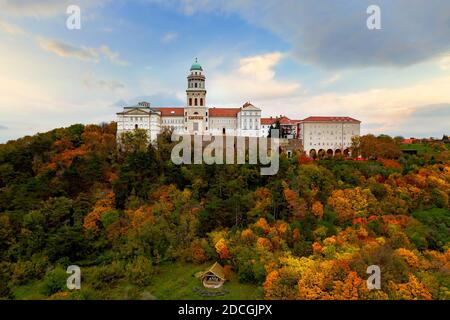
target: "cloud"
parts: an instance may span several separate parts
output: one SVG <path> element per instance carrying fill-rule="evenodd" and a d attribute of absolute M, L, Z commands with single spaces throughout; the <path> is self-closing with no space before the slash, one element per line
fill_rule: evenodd
<path fill-rule="evenodd" d="M 188 15 L 203 13 L 221 12 L 227 14 L 236 14 L 253 25 L 264 28 L 290 43 L 295 57 L 302 61 L 333 69 L 373 66 L 407 66 L 435 58 L 450 49 L 450 2 L 439 0 L 377 0 L 376 4 L 381 7 L 382 30 L 369 31 L 366 25 L 368 15 L 366 11 L 368 6 L 374 4 L 374 0 L 344 1 L 327 0 L 321 1 L 299 0 L 286 0 L 281 3 L 277 0 L 239 0 L 217 1 L 202 0 L 198 1 L 186 0 L 174 1 L 150 0 L 164 5 L 176 7 L 181 12 Z"/>
<path fill-rule="evenodd" d="M 174 41 L 178 38 L 178 34 L 175 32 L 166 32 L 161 39 L 161 42 L 165 44 L 168 44 Z"/>
<path fill-rule="evenodd" d="M 409 117 L 406 117 L 402 124 L 403 127 L 414 128 L 414 135 L 421 137 L 427 137 L 432 136 L 438 138 L 445 134 L 450 134 L 450 103 L 446 104 L 442 104 L 422 106 L 410 114 Z M 432 126 L 423 125 L 427 123 L 432 123 Z"/>
<path fill-rule="evenodd" d="M 38 43 L 41 48 L 46 51 L 51 52 L 59 56 L 69 58 L 75 58 L 81 60 L 98 62 L 99 55 L 96 49 L 83 47 L 76 47 L 70 44 L 69 44 L 55 40 L 42 38 L 38 38 Z"/>
<path fill-rule="evenodd" d="M 16 35 L 24 35 L 25 33 L 23 29 L 16 25 L 10 23 L 1 19 L 0 20 L 0 29 L 9 34 Z"/>
<path fill-rule="evenodd" d="M 102 89 L 104 90 L 115 91 L 126 87 L 124 84 L 120 82 L 115 80 L 111 80 L 95 79 L 92 74 L 87 76 L 83 79 L 82 83 L 86 88 L 91 89 Z"/>
<path fill-rule="evenodd" d="M 178 99 L 176 94 L 171 93 L 159 92 L 154 94 L 141 96 L 136 97 L 128 99 L 122 99 L 118 101 L 111 106 L 118 107 L 131 106 L 135 105 L 139 102 L 144 101 L 150 102 L 152 107 L 174 107 L 183 106 L 185 102 L 184 99 Z"/>
<path fill-rule="evenodd" d="M 447 55 L 439 59 L 438 60 L 438 64 L 441 69 L 446 71 L 449 70 L 450 70 L 450 54 Z"/>
<path fill-rule="evenodd" d="M 389 134 L 400 134 L 406 136 L 418 134 L 422 135 L 433 134 L 438 136 L 448 130 L 450 126 L 449 106 L 450 102 L 450 76 L 428 79 L 413 85 L 396 88 L 381 87 L 376 89 L 357 91 L 346 93 L 337 93 L 333 92 L 310 96 L 295 96 L 269 101 L 262 99 L 255 101 L 255 105 L 261 106 L 265 115 L 280 114 L 280 110 L 285 114 L 293 118 L 315 115 L 338 116 L 352 116 L 362 121 L 362 133 Z M 415 119 L 414 126 L 410 119 Z M 439 106 L 439 108 L 433 108 L 429 106 Z"/>
<path fill-rule="evenodd" d="M 105 57 L 113 64 L 123 66 L 129 65 L 128 61 L 121 60 L 118 53 L 113 52 L 109 47 L 104 45 L 99 48 L 81 47 L 77 47 L 73 45 L 63 42 L 51 39 L 41 38 L 37 39 L 39 45 L 42 49 L 46 51 L 51 52 L 59 56 L 69 58 L 75 58 L 81 60 L 88 61 L 99 62 L 101 56 Z"/>
<path fill-rule="evenodd" d="M 341 79 L 342 77 L 343 76 L 339 73 L 335 73 L 337 74 L 334 74 L 330 77 L 321 82 L 322 87 L 323 86 L 327 86 L 335 83 Z"/>
<path fill-rule="evenodd" d="M 119 54 L 112 51 L 109 47 L 105 46 L 102 46 L 97 50 L 101 53 L 108 58 L 109 61 L 113 64 L 119 65 L 121 66 L 125 66 L 129 65 L 129 62 L 122 60 L 119 58 Z"/>
<path fill-rule="evenodd" d="M 0 0 L 0 4 L 1 12 L 13 16 L 25 17 L 46 18 L 61 15 L 66 15 L 66 10 L 68 6 L 74 4 L 74 0 Z M 109 1 L 110 0 L 77 0 L 75 4 L 79 6 L 83 9 L 100 6 Z"/>
<path fill-rule="evenodd" d="M 284 54 L 277 52 L 247 57 L 239 59 L 239 66 L 226 74 L 215 73 L 209 81 L 209 86 L 214 88 L 214 96 L 217 101 L 222 101 L 227 100 L 234 103 L 241 103 L 250 99 L 270 99 L 292 95 L 301 87 L 299 83 L 280 81 L 275 79 L 275 66 L 284 58 Z"/>
<path fill-rule="evenodd" d="M 0 124 L 0 130 L 6 130 L 9 128 L 5 126 Z"/>

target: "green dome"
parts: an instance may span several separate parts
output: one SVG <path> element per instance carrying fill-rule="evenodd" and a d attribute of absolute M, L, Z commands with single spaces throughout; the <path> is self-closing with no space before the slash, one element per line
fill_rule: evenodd
<path fill-rule="evenodd" d="M 192 65 L 190 71 L 203 71 L 202 67 L 201 66 L 198 62 L 197 59 L 196 60 Z"/>

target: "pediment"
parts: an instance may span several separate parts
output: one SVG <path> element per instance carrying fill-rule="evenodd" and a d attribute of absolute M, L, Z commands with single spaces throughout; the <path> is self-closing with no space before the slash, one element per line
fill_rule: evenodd
<path fill-rule="evenodd" d="M 245 104 L 242 108 L 242 110 L 249 111 L 249 110 L 252 111 L 258 111 L 262 110 L 258 108 L 251 104 Z"/>
<path fill-rule="evenodd" d="M 154 111 L 147 111 L 140 108 L 132 108 L 128 109 L 128 108 L 122 112 L 118 114 L 125 115 L 148 115 L 152 113 Z"/>

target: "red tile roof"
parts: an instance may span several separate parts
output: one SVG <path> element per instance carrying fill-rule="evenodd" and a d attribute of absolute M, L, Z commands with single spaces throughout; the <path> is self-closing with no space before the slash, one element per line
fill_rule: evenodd
<path fill-rule="evenodd" d="M 286 117 L 283 117 L 279 118 L 261 118 L 261 124 L 264 125 L 270 125 L 274 124 L 278 119 L 281 125 L 294 125 L 302 121 L 300 120 L 292 120 Z"/>
<path fill-rule="evenodd" d="M 171 116 L 176 116 L 180 117 L 184 116 L 184 108 L 178 108 L 166 107 L 164 107 L 159 108 L 155 108 L 155 110 L 160 111 L 162 116 L 166 116 L 164 117 Z"/>
<path fill-rule="evenodd" d="M 275 118 L 261 118 L 261 125 L 271 125 L 275 123 L 277 119 Z"/>
<path fill-rule="evenodd" d="M 241 109 L 239 108 L 210 108 L 209 111 L 209 116 L 212 117 L 237 117 L 237 115 Z"/>
<path fill-rule="evenodd" d="M 413 138 L 408 138 L 410 139 L 403 139 L 401 143 L 404 144 L 412 144 L 417 140 Z"/>
<path fill-rule="evenodd" d="M 280 118 L 280 125 L 295 125 L 300 122 L 302 121 L 296 120 L 292 120 L 284 116 L 285 117 Z"/>
<path fill-rule="evenodd" d="M 311 116 L 301 121 L 304 122 L 347 122 L 360 123 L 361 121 L 354 119 L 350 117 L 339 117 L 317 116 Z"/>

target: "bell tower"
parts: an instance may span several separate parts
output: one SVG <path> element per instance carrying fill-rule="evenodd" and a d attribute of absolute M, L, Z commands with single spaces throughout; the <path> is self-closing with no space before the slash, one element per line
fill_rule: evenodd
<path fill-rule="evenodd" d="M 187 95 L 187 107 L 206 107 L 206 96 L 205 75 L 204 77 L 202 66 L 198 63 L 198 59 L 196 58 L 190 69 L 190 73 L 187 78 L 188 80 L 188 87 L 186 91 Z"/>
<path fill-rule="evenodd" d="M 209 132 L 208 110 L 206 106 L 206 96 L 205 75 L 202 66 L 198 63 L 198 59 L 196 58 L 190 69 L 190 72 L 187 78 L 188 82 L 188 86 L 186 91 L 187 103 L 186 102 L 187 107 L 185 110 L 185 131 L 191 134 L 198 134 L 202 135 Z"/>

